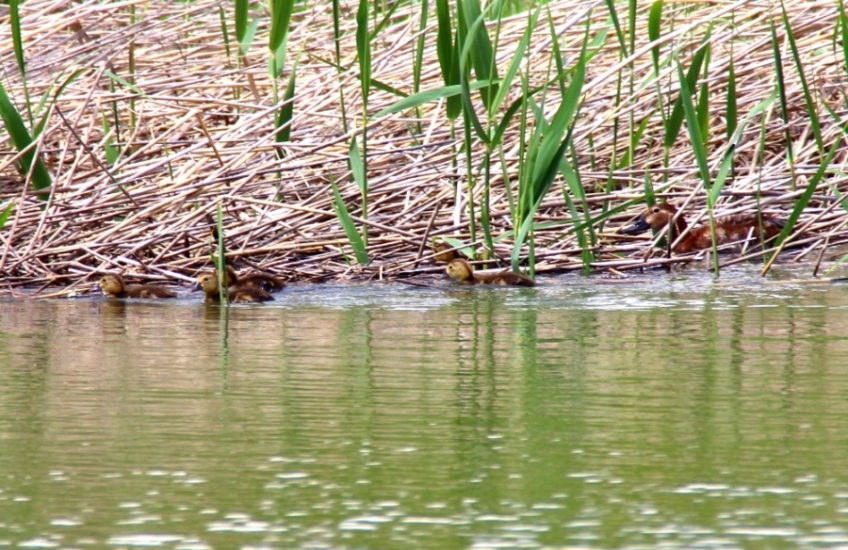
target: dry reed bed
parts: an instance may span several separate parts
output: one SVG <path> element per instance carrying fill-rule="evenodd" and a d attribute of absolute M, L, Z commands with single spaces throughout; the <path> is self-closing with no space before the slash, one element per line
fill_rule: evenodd
<path fill-rule="evenodd" d="M 333 58 L 331 3 L 320 3 L 293 18 L 289 42 L 290 61 L 301 48 L 291 141 L 282 146 L 286 157 L 278 160 L 272 132 L 274 110 L 265 50 L 266 24 L 261 24 L 245 68 L 238 68 L 225 52 L 217 1 L 201 0 L 189 3 L 137 0 L 115 3 L 30 0 L 21 7 L 30 93 L 37 98 L 56 80 L 79 68 L 83 71 L 58 97 L 38 145 L 55 179 L 47 202 L 38 200 L 14 169 L 15 154 L 6 132 L 0 132 L 0 204 L 17 204 L 0 237 L 0 265 L 7 289 L 23 285 L 79 284 L 101 270 L 118 270 L 145 279 L 189 280 L 210 264 L 210 228 L 219 200 L 223 206 L 227 254 L 239 264 L 304 279 L 402 277 L 442 271 L 429 258 L 428 240 L 440 234 L 468 238 L 464 161 L 453 164 L 462 136 L 452 139 L 442 103 L 421 108 L 422 133 L 414 136 L 414 111 L 369 121 L 369 220 L 359 218 L 359 190 L 346 170 L 350 134 L 342 133 L 339 87 L 343 89 L 349 113 L 360 113 L 352 6 L 346 19 L 342 55 L 353 68 L 341 75 L 325 61 Z M 614 98 L 617 77 L 630 60 L 622 59 L 611 27 L 605 45 L 588 67 L 583 106 L 574 132 L 582 179 L 593 212 L 642 195 L 646 171 L 658 187 L 662 181 L 662 128 L 653 84 L 643 87 L 616 112 Z M 779 4 L 755 1 L 666 5 L 662 47 L 687 45 L 685 63 L 712 21 L 710 166 L 716 170 L 725 148 L 723 112 L 729 51 L 733 42 L 740 118 L 772 91 L 775 77 L 768 23 L 775 16 L 780 37 Z M 821 161 L 810 131 L 803 95 L 788 49 L 784 48 L 792 138 L 796 148 L 794 193 L 778 104 L 765 114 L 765 161 L 754 163 L 761 127 L 752 123 L 737 150 L 736 177 L 728 182 L 716 212 L 720 215 L 757 209 L 784 218 Z M 831 40 L 837 12 L 833 2 L 788 1 L 786 5 L 812 88 L 839 113 L 844 73 Z M 798 223 L 795 240 L 807 243 L 798 258 L 848 239 L 846 212 L 834 198 L 848 191 L 848 180 L 840 171 L 846 156 L 841 150 Z M 372 44 L 373 78 L 410 93 L 411 67 L 418 21 L 412 8 L 401 8 Z M 537 213 L 537 219 L 557 222 L 536 233 L 538 270 L 580 269 L 580 253 L 558 181 Z M 661 257 L 648 238 L 623 237 L 616 230 L 634 217 L 637 207 L 606 222 L 600 236 L 598 269 L 622 269 L 680 261 Z M 665 197 L 686 203 L 689 220 L 705 222 L 705 200 L 688 136 L 683 131 L 671 153 Z M 562 33 L 568 60 L 579 52 L 584 25 L 578 16 L 592 7 L 593 33 L 610 24 L 604 2 L 550 2 L 555 27 Z M 333 210 L 329 174 L 335 177 L 356 223 L 368 223 L 371 264 L 363 267 L 347 261 L 353 255 Z M 605 193 L 614 146 L 621 155 L 628 138 L 624 123 L 632 110 L 636 121 L 651 117 L 630 168 L 615 171 L 615 193 Z M 0 13 L 0 50 L 4 81 L 12 98 L 23 97 L 5 11 Z M 122 119 L 121 142 L 131 146 L 115 165 L 106 167 L 102 118 L 115 108 Z M 548 27 L 541 19 L 528 56 L 536 83 L 544 80 L 551 48 Z M 496 179 L 492 192 L 492 226 L 495 236 L 513 229 L 503 182 Z M 505 20 L 500 37 L 499 62 L 507 63 L 527 19 L 521 14 Z M 652 72 L 646 28 L 640 28 L 634 57 L 638 84 Z M 428 40 L 422 90 L 442 85 L 433 40 Z M 108 70 L 129 80 L 129 47 L 135 58 L 134 82 L 144 96 L 118 84 L 111 91 Z M 676 96 L 676 76 L 670 69 L 660 76 L 666 104 Z M 821 116 L 825 144 L 841 139 L 841 131 L 829 116 Z M 368 104 L 374 113 L 398 98 L 375 89 Z M 510 178 L 516 178 L 517 145 L 507 150 Z M 613 121 L 624 116 L 617 144 L 613 143 Z M 638 26 L 646 26 L 648 4 L 638 12 Z M 510 243 L 502 242 L 497 254 L 508 258 Z M 130 136 L 130 104 L 135 105 L 135 126 Z M 517 144 L 516 129 L 504 141 Z"/>

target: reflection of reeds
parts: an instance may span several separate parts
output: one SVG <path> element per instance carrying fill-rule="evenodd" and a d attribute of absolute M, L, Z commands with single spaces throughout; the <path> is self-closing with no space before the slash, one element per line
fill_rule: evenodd
<path fill-rule="evenodd" d="M 4 275 L 10 284 L 77 281 L 96 268 L 146 271 L 149 276 L 188 277 L 208 266 L 207 214 L 221 201 L 229 255 L 236 261 L 248 257 L 257 268 L 305 277 L 397 277 L 442 269 L 419 260 L 418 251 L 432 237 L 450 236 L 476 252 L 538 270 L 635 268 L 679 259 L 642 260 L 653 253 L 649 239 L 623 237 L 617 230 L 645 201 L 677 199 L 694 225 L 714 216 L 759 210 L 789 221 L 777 245 L 806 244 L 819 249 L 848 241 L 848 209 L 840 206 L 848 184 L 834 166 L 844 161 L 843 96 L 837 85 L 848 74 L 848 45 L 830 48 L 833 34 L 848 36 L 843 4 L 812 8 L 801 0 L 785 2 L 785 11 L 758 8 L 754 3 L 551 2 L 536 12 L 516 13 L 514 2 L 273 3 L 271 11 L 199 0 L 191 4 L 191 25 L 173 27 L 187 15 L 179 4 L 157 3 L 157 10 L 123 10 L 104 18 L 96 5 L 75 5 L 48 22 L 40 16 L 44 0 L 29 0 L 3 43 L 4 60 L 26 59 L 2 84 L 7 96 L 0 149 L 17 153 L 0 157 L 0 205 L 14 213 L 1 238 Z M 551 180 L 560 189 L 531 184 L 533 136 L 539 148 L 564 153 Z M 54 172 L 38 183 L 39 161 Z M 21 162 L 31 169 L 20 177 L 12 163 Z M 30 92 L 44 93 L 41 106 L 30 100 Z M 351 269 L 347 259 L 357 256 L 360 269 Z M 68 121 L 56 118 L 54 102 Z M 254 38 L 269 48 L 249 47 Z"/>

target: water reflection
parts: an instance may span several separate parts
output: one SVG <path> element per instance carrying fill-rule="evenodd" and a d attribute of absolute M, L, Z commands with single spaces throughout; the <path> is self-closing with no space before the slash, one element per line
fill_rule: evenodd
<path fill-rule="evenodd" d="M 349 286 L 287 289 L 272 306 L 221 308 L 186 299 L 171 303 L 88 300 L 3 303 L 0 307 L 0 539 L 3 545 L 195 548 L 316 546 L 535 547 L 566 544 L 593 547 L 837 546 L 848 542 L 843 526 L 848 507 L 848 474 L 843 473 L 848 425 L 845 366 L 848 362 L 848 293 L 837 287 L 714 288 L 684 280 L 645 285 L 588 286 L 575 279 L 572 284 L 523 289 L 464 289 L 445 291 L 400 287 Z"/>

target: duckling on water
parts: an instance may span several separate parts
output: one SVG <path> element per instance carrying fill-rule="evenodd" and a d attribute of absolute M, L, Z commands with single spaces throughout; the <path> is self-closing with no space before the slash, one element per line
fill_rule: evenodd
<path fill-rule="evenodd" d="M 446 269 L 447 273 L 452 279 L 468 284 L 486 284 L 501 285 L 524 286 L 535 286 L 534 280 L 522 274 L 506 271 L 488 274 L 484 274 L 474 273 L 473 267 L 467 260 L 460 258 L 456 258 L 449 263 Z"/>
<path fill-rule="evenodd" d="M 746 241 L 752 234 L 759 240 L 768 240 L 778 236 L 784 225 L 784 221 L 765 215 L 757 216 L 753 214 L 738 214 L 715 219 L 715 230 L 717 245 Z M 660 203 L 647 208 L 632 225 L 621 230 L 625 234 L 638 234 L 648 229 L 659 230 L 665 227 L 678 211 L 676 207 L 668 203 Z M 672 248 L 674 253 L 683 253 L 711 248 L 712 244 L 709 224 L 692 228 L 685 237 Z M 689 226 L 681 214 L 676 219 L 666 238 L 673 243 Z"/>
<path fill-rule="evenodd" d="M 228 287 L 251 288 L 260 288 L 268 292 L 275 292 L 281 290 L 285 287 L 285 282 L 281 279 L 273 275 L 262 273 L 254 273 L 238 275 L 231 266 L 226 265 L 226 273 L 225 282 Z M 215 275 L 217 276 L 217 270 L 214 270 Z"/>
<path fill-rule="evenodd" d="M 267 291 L 259 287 L 247 287 L 231 286 L 227 289 L 229 302 L 234 303 L 255 303 L 272 300 L 274 299 Z M 206 303 L 220 303 L 220 298 L 217 273 L 208 272 L 201 274 L 198 278 L 193 290 L 203 290 Z"/>
<path fill-rule="evenodd" d="M 113 273 L 108 273 L 102 275 L 97 285 L 104 295 L 113 298 L 173 298 L 177 296 L 176 292 L 170 289 L 161 286 L 146 284 L 133 284 L 127 285 L 121 276 Z"/>

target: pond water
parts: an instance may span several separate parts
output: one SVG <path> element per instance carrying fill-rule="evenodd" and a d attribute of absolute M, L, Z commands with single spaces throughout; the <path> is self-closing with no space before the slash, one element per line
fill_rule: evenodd
<path fill-rule="evenodd" d="M 715 288 L 703 272 L 646 275 L 637 282 L 607 284 L 574 276 L 544 279 L 538 289 L 478 288 L 425 289 L 396 284 L 293 286 L 266 306 L 235 306 L 227 313 L 192 296 L 171 302 L 124 302 L 93 298 L 0 302 L 0 548 L 543 548 L 845 548 L 848 536 L 848 285 L 761 285 L 755 278 L 757 266 L 742 266 L 723 276 L 738 283 Z"/>

